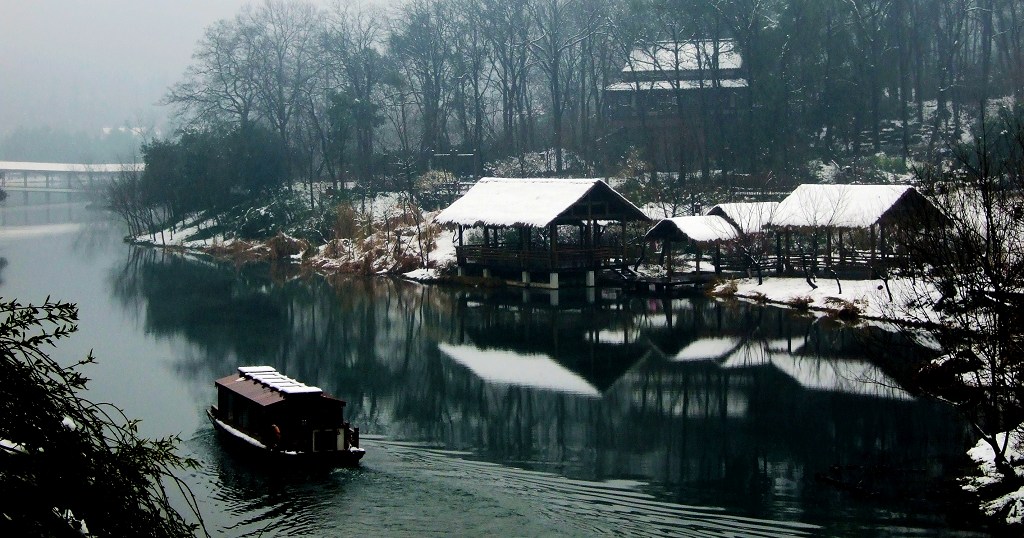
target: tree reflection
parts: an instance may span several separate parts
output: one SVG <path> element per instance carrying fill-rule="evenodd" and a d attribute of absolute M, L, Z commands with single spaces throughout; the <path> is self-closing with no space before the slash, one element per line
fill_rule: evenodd
<path fill-rule="evenodd" d="M 899 364 L 921 359 L 922 351 L 894 339 L 886 346 L 887 360 L 874 360 L 860 330 L 778 309 L 706 299 L 661 300 L 564 292 L 558 297 L 520 290 L 471 290 L 421 285 L 383 278 L 271 279 L 266 268 L 239 268 L 150 250 L 133 250 L 133 256 L 113 279 L 114 293 L 127 308 L 137 308 L 147 331 L 158 336 L 184 335 L 195 350 L 176 364 L 181 374 L 203 385 L 243 364 L 265 363 L 349 401 L 346 415 L 366 433 L 470 452 L 485 459 L 587 479 L 638 477 L 667 488 L 682 500 L 741 505 L 752 513 L 818 509 L 827 501 L 815 476 L 836 481 L 832 469 L 884 465 L 921 468 L 924 462 L 958 454 L 966 437 L 950 413 L 899 388 L 892 378 Z"/>

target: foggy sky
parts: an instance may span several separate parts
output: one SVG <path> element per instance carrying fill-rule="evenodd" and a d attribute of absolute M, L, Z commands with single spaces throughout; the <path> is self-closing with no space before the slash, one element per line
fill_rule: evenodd
<path fill-rule="evenodd" d="M 76 130 L 96 131 L 103 127 L 138 126 L 162 126 L 169 111 L 156 105 L 171 84 L 179 80 L 190 61 L 194 46 L 206 27 L 220 19 L 233 17 L 250 0 L 0 0 L 0 135 L 20 126 L 46 126 Z"/>

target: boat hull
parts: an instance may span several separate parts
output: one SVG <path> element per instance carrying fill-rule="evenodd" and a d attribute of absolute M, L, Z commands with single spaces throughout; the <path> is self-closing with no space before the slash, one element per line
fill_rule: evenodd
<path fill-rule="evenodd" d="M 362 448 L 350 448 L 346 450 L 312 452 L 272 450 L 255 438 L 249 436 L 216 417 L 213 406 L 206 410 L 208 417 L 213 424 L 220 438 L 233 448 L 238 449 L 250 456 L 269 459 L 284 463 L 307 464 L 352 467 L 358 465 L 365 452 Z"/>

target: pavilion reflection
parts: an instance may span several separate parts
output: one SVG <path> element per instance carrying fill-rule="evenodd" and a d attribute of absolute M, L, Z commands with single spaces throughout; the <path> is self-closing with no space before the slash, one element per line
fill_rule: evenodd
<path fill-rule="evenodd" d="M 612 293 L 576 294 L 563 290 L 557 298 L 515 290 L 462 290 L 383 279 L 293 280 L 273 281 L 255 272 L 182 258 L 141 254 L 114 278 L 115 293 L 129 308 L 139 308 L 148 331 L 159 336 L 180 335 L 189 341 L 194 352 L 180 358 L 175 368 L 201 388 L 241 362 L 267 364 L 347 400 L 346 414 L 367 434 L 473 453 L 487 460 L 593 480 L 632 478 L 660 484 L 682 498 L 715 489 L 759 509 L 782 502 L 792 511 L 815 501 L 811 477 L 832 467 L 877 461 L 926 462 L 962 446 L 964 435 L 948 409 L 913 397 L 890 377 L 891 363 L 914 358 L 920 351 L 900 342 L 885 342 L 888 358 L 881 362 L 865 331 L 773 308 L 707 299 L 650 300 Z"/>

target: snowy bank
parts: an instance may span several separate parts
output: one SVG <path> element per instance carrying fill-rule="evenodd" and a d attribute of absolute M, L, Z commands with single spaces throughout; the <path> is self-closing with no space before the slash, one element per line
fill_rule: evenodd
<path fill-rule="evenodd" d="M 874 280 L 855 280 L 815 279 L 811 281 L 818 287 L 812 288 L 805 278 L 793 277 L 765 277 L 761 285 L 755 277 L 721 282 L 710 291 L 711 295 L 736 297 L 756 302 L 781 304 L 797 308 L 832 313 L 847 313 L 861 318 L 898 321 L 920 321 L 908 319 L 903 313 L 908 310 L 905 306 L 910 299 L 920 293 L 919 284 L 906 279 Z"/>
<path fill-rule="evenodd" d="M 996 441 L 999 446 L 1005 446 L 1005 459 L 1011 466 L 1015 476 L 1007 477 L 996 468 L 996 453 L 992 445 L 984 440 L 979 441 L 976 446 L 966 453 L 977 464 L 978 475 L 967 478 L 962 486 L 964 490 L 978 495 L 982 512 L 991 517 L 997 517 L 1010 526 L 1024 524 L 1024 485 L 1016 487 L 1024 478 L 1024 423 L 1010 432 L 996 433 Z"/>
<path fill-rule="evenodd" d="M 434 214 L 422 212 L 407 196 L 391 193 L 386 193 L 337 209 L 337 223 L 332 227 L 337 237 L 314 244 L 282 229 L 275 208 L 270 206 L 245 209 L 242 225 L 255 219 L 278 231 L 267 239 L 244 239 L 237 230 L 229 233 L 211 217 L 194 217 L 157 232 L 129 238 L 133 243 L 204 254 L 241 263 L 275 261 L 288 261 L 321 274 L 385 274 L 400 275 L 413 271 L 408 277 L 420 280 L 436 280 L 444 269 L 455 262 L 454 240 L 451 235 L 432 222 Z M 292 228 L 304 224 L 292 222 Z M 312 238 L 318 235 L 300 232 Z"/>

